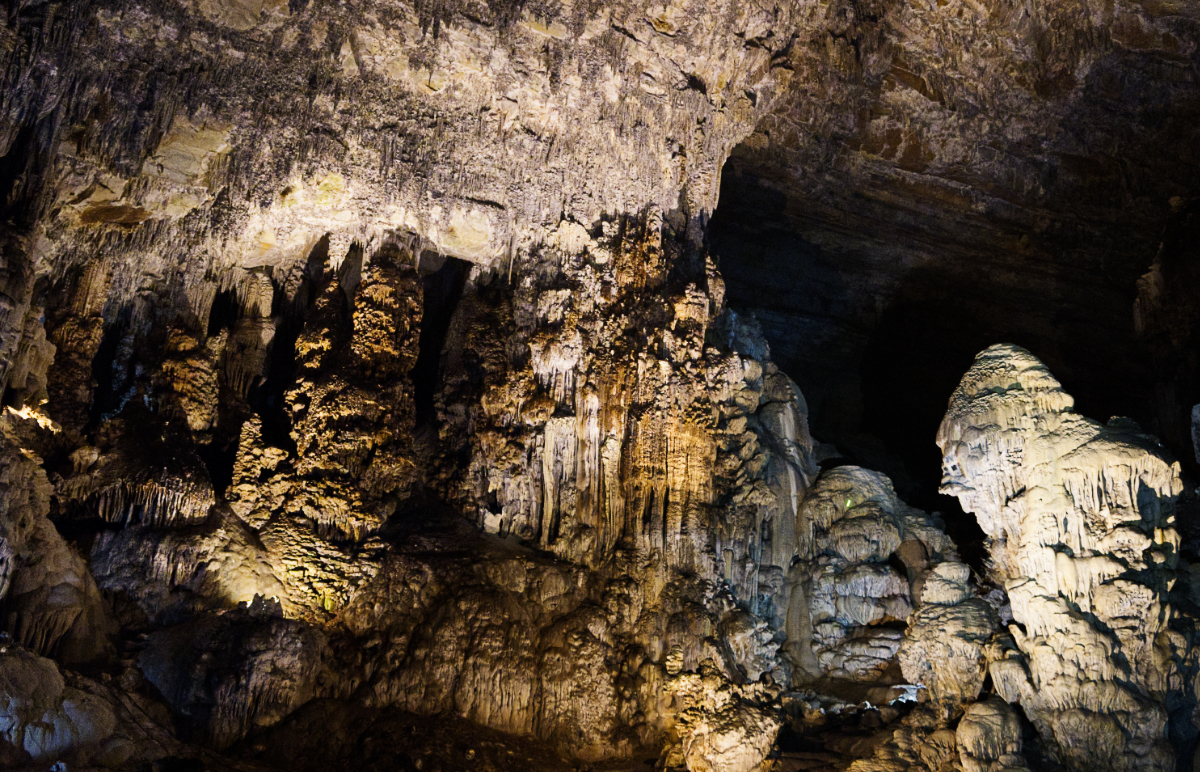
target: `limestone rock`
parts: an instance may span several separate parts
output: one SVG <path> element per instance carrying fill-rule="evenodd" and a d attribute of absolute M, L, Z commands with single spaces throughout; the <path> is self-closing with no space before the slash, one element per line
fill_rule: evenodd
<path fill-rule="evenodd" d="M 55 485 L 63 507 L 73 518 L 95 518 L 121 525 L 141 523 L 152 525 L 195 524 L 204 521 L 215 500 L 208 472 L 193 443 L 190 432 L 191 419 L 181 415 L 172 420 L 148 409 L 143 400 L 131 400 L 102 429 L 94 439 L 97 444 L 78 448 L 71 458 L 71 469 Z M 204 429 L 210 421 L 198 416 Z"/>
<path fill-rule="evenodd" d="M 1186 643 L 1170 626 L 1173 615 L 1167 595 L 1178 560 L 1179 538 L 1174 529 L 1173 505 L 1182 490 L 1178 464 L 1167 461 L 1154 441 L 1123 418 L 1103 425 L 1072 413 L 1073 400 L 1035 357 L 1019 347 L 1000 345 L 981 352 L 953 396 L 937 438 L 945 456 L 943 490 L 958 497 L 987 533 L 993 572 L 1009 594 L 1015 624 L 1009 627 L 1029 677 L 1021 683 L 1013 658 L 1006 655 L 1002 671 L 1005 694 L 1018 696 L 1025 713 L 1057 742 L 1063 761 L 1078 769 L 1104 761 L 1115 769 L 1159 769 L 1174 756 L 1168 738 L 1168 703 L 1179 690 L 1174 674 Z"/>
<path fill-rule="evenodd" d="M 34 272 L 24 252 L 27 246 L 16 239 L 6 238 L 0 245 L 3 265 L 0 269 L 0 386 L 10 390 L 8 400 L 19 408 L 26 402 L 36 407 L 46 400 L 46 373 L 56 348 L 46 340 L 45 329 L 41 321 L 43 310 L 32 303 Z"/>
<path fill-rule="evenodd" d="M 669 690 L 683 699 L 686 706 L 680 713 L 676 732 L 680 735 L 679 744 L 666 750 L 664 761 L 667 766 L 684 766 L 691 772 L 755 772 L 769 768 L 771 763 L 767 758 L 780 728 L 780 720 L 753 704 L 771 696 L 758 690 L 744 690 L 732 688 L 722 679 L 692 675 L 673 680 L 668 686 Z"/>
<path fill-rule="evenodd" d="M 937 582 L 938 572 L 929 572 L 929 561 L 955 560 L 954 546 L 925 514 L 900 502 L 885 475 L 847 465 L 823 472 L 805 498 L 796 515 L 797 557 L 788 574 L 789 599 L 786 649 L 800 679 L 827 676 L 862 681 L 876 681 L 895 659 L 906 635 L 895 626 L 909 619 L 914 607 L 914 592 Z M 924 683 L 916 673 L 905 673 L 915 683 Z M 893 558 L 904 568 L 899 570 L 892 564 Z"/>
<path fill-rule="evenodd" d="M 274 724 L 312 697 L 325 643 L 321 633 L 295 621 L 253 613 L 259 609 L 253 606 L 247 610 L 167 628 L 151 635 L 146 649 L 139 656 L 139 665 L 146 677 L 182 717 L 188 736 L 222 750 L 254 728 Z"/>
<path fill-rule="evenodd" d="M 1012 707 L 998 697 L 991 697 L 968 707 L 956 731 L 957 744 L 964 772 L 1015 772 L 1028 769 L 1021 754 L 1022 746 L 1022 728 Z"/>
<path fill-rule="evenodd" d="M 149 526 L 137 526 L 102 533 L 93 544 L 91 569 L 100 588 L 136 605 L 150 622 L 176 619 L 207 610 L 225 610 L 253 602 L 258 597 L 280 603 L 288 599 L 270 556 L 247 526 L 222 507 L 204 524 L 183 529 L 168 529 Z"/>
<path fill-rule="evenodd" d="M 928 707 L 919 707 L 903 718 L 898 728 L 885 730 L 883 736 L 876 739 L 873 749 L 866 758 L 862 758 L 851 763 L 848 768 L 852 772 L 896 772 L 914 770 L 933 772 L 956 768 L 959 756 L 957 736 L 946 716 Z"/>
<path fill-rule="evenodd" d="M 1031 211 L 1051 179 L 994 159 L 1038 121 L 1054 126 L 1127 83 L 1096 60 L 1131 61 L 1109 47 L 1173 49 L 1169 59 L 1145 58 L 1175 82 L 1163 113 L 1190 127 L 1191 9 L 1101 9 L 1076 25 L 1058 2 L 1036 12 L 949 1 L 949 10 L 857 3 L 508 3 L 310 0 L 112 0 L 101 3 L 13 3 L 0 28 L 0 385 L 14 432 L 0 448 L 0 611 L 19 642 L 66 663 L 101 660 L 98 679 L 60 671 L 66 684 L 107 704 L 116 722 L 96 761 L 119 769 L 182 754 L 212 768 L 242 763 L 183 743 L 149 693 L 161 692 L 185 736 L 231 755 L 261 755 L 323 721 L 353 748 L 317 755 L 331 767 L 418 765 L 366 745 L 398 746 L 397 732 L 449 717 L 591 764 L 645 760 L 707 772 L 765 771 L 781 722 L 780 686 L 835 678 L 874 698 L 906 674 L 931 695 L 870 763 L 931 769 L 1013 763 L 1008 717 L 979 706 L 955 733 L 957 710 L 980 694 L 985 673 L 1079 764 L 1104 755 L 1164 764 L 1167 720 L 1179 731 L 1187 650 L 1167 601 L 1177 544 L 1168 521 L 1176 474 L 1125 427 L 1068 426 L 1077 446 L 1056 445 L 1062 395 L 947 430 L 969 447 L 965 490 L 993 538 L 995 569 L 1017 621 L 1006 637 L 935 519 L 902 504 L 884 475 L 846 466 L 820 474 L 805 395 L 773 361 L 764 326 L 731 308 L 708 230 L 727 157 L 745 138 L 768 153 L 829 144 L 829 158 L 898 163 L 889 197 L 976 221 L 983 211 Z M 1065 139 L 1037 169 L 1088 167 Z M 1031 213 L 1006 232 L 1019 249 L 1047 228 Z M 121 620 L 123 662 L 108 656 L 109 602 Z M 1121 189 L 1141 219 L 1164 195 L 1127 196 L 1124 184 L 1080 189 Z M 860 309 L 877 326 L 888 310 L 871 300 Z M 1012 383 L 1003 379 L 978 397 L 999 400 Z M 952 195 L 923 178 L 954 174 Z M 1137 165 L 1120 178 L 1144 193 Z M 1001 456 L 1024 471 L 994 474 Z M 960 27 L 990 44 L 970 49 Z M 814 180 L 818 200 L 838 182 Z M 260 752 L 255 734 L 277 726 Z"/>
<path fill-rule="evenodd" d="M 89 760 L 114 731 L 116 719 L 109 705 L 87 693 L 66 685 L 61 674 L 53 662 L 22 650 L 0 651 L 0 737 L 8 747 L 0 747 L 0 759 L 15 766 L 22 761 L 48 762 L 67 757 Z"/>
<path fill-rule="evenodd" d="M 911 617 L 900 654 L 900 662 L 905 676 L 910 682 L 924 685 L 933 699 L 962 703 L 971 701 L 978 696 L 988 673 L 984 647 L 999 624 L 992 609 L 982 600 L 974 598 L 952 606 L 929 604 L 920 609 Z"/>
<path fill-rule="evenodd" d="M 182 413 L 193 436 L 198 439 L 207 439 L 211 430 L 217 421 L 219 386 L 217 370 L 217 359 L 226 342 L 221 335 L 215 336 L 204 345 L 183 331 L 173 330 L 169 334 L 161 373 L 165 389 L 170 391 L 177 403 L 176 407 Z"/>
<path fill-rule="evenodd" d="M 976 596 L 969 584 L 970 568 L 955 560 L 948 560 L 935 566 L 925 574 L 918 607 L 909 619 L 899 659 L 905 678 L 926 688 L 931 699 L 956 704 L 970 703 L 978 697 L 988 674 L 987 646 L 1000 626 L 996 613 L 986 601 Z"/>
<path fill-rule="evenodd" d="M 19 447 L 8 416 L 0 417 L 0 598 L 3 602 L 3 627 L 17 643 L 41 654 L 55 654 L 67 662 L 78 663 L 100 659 L 111 653 L 112 619 L 83 560 L 71 549 L 48 519 L 51 488 L 37 456 Z"/>

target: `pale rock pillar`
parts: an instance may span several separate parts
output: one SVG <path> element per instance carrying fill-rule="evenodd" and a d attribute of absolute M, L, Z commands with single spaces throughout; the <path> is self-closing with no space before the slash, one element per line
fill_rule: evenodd
<path fill-rule="evenodd" d="M 974 513 L 987 536 L 994 579 L 1004 585 L 1012 605 L 1011 641 L 993 648 L 1005 656 L 991 663 L 993 681 L 1006 700 L 1018 702 L 1043 735 L 1057 742 L 1061 760 L 1072 769 L 1144 770 L 1169 768 L 1174 762 L 1167 729 L 1171 676 L 1186 651 L 1186 641 L 1168 625 L 1174 615 L 1166 595 L 1174 583 L 1179 537 L 1174 528 L 1174 501 L 1182 491 L 1178 464 L 1167 461 L 1159 444 L 1127 419 L 1112 419 L 1106 426 L 1073 413 L 1073 400 L 1032 353 L 1012 345 L 995 345 L 979 355 L 954 393 L 936 439 L 944 454 L 942 492 L 957 496 L 965 510 Z"/>

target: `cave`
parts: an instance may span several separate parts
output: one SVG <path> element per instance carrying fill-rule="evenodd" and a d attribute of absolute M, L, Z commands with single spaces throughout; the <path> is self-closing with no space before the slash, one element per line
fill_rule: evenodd
<path fill-rule="evenodd" d="M 422 283 L 423 306 L 419 342 L 419 352 L 412 374 L 416 406 L 416 417 L 418 424 L 432 424 L 436 419 L 435 397 L 441 386 L 441 357 L 448 333 L 469 272 L 469 262 L 428 252 L 420 256 L 419 271 L 423 274 Z"/>
<path fill-rule="evenodd" d="M 410 770 L 744 772 L 1139 772 L 1195 769 L 1200 728 L 1200 207 L 1200 13 L 1192 2 L 857 1 L 508 3 L 393 0 L 87 0 L 9 4 L 0 20 L 0 768 L 19 770 Z"/>
<path fill-rule="evenodd" d="M 1151 429 L 1194 480 L 1199 469 L 1190 431 L 1191 408 L 1179 398 L 1197 392 L 1191 313 L 1180 309 L 1171 332 L 1139 329 L 1137 299 L 1154 265 L 1191 265 L 1195 241 L 1181 234 L 1194 227 L 1195 205 L 1169 212 L 1143 232 L 1128 232 L 1102 248 L 1086 233 L 1056 240 L 1041 248 L 1080 259 L 1079 267 L 1045 255 L 1017 255 L 993 248 L 983 238 L 956 244 L 928 237 L 949 215 L 939 211 L 907 215 L 904 229 L 865 226 L 849 231 L 831 213 L 824 218 L 804 212 L 804 202 L 789 202 L 787 189 L 768 178 L 752 154 L 737 149 L 724 169 L 720 201 L 707 232 L 727 286 L 730 309 L 758 320 L 775 362 L 799 384 L 809 404 L 814 435 L 835 445 L 840 460 L 886 471 L 908 503 L 943 514 L 948 530 L 975 567 L 984 558 L 982 533 L 953 497 L 938 494 L 942 458 L 930 437 L 946 409 L 946 398 L 979 351 L 996 341 L 1012 342 L 1035 353 L 1059 377 L 1085 416 L 1126 416 Z M 1148 344 L 1157 335 L 1170 336 L 1169 355 Z M 1093 263 L 1099 250 L 1108 249 L 1107 267 Z"/>

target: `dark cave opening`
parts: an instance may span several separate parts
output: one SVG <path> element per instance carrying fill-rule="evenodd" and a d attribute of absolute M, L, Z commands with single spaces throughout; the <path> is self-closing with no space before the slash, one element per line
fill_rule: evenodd
<path fill-rule="evenodd" d="M 277 288 L 273 302 L 272 314 L 278 321 L 269 353 L 265 379 L 250 390 L 248 401 L 251 408 L 261 421 L 263 441 L 269 446 L 283 449 L 295 455 L 297 445 L 291 436 L 292 422 L 287 410 L 285 393 L 295 382 L 297 370 L 297 356 L 296 345 L 307 315 L 326 285 L 327 280 L 326 271 L 330 239 L 326 234 L 312 249 L 307 260 L 299 286 L 294 296 L 290 298 Z"/>
<path fill-rule="evenodd" d="M 420 256 L 419 269 L 422 275 L 423 301 L 423 312 L 419 338 L 418 357 L 412 372 L 415 399 L 416 421 L 418 426 L 431 425 L 436 419 L 435 398 L 441 384 L 440 371 L 442 350 L 456 309 L 462 296 L 471 265 L 466 261 L 426 251 Z"/>
<path fill-rule="evenodd" d="M 89 423 L 94 426 L 105 421 L 120 410 L 127 398 L 126 381 L 132 362 L 125 362 L 123 368 L 118 361 L 123 344 L 129 344 L 126 339 L 130 324 L 128 309 L 122 309 L 104 326 L 100 342 L 92 362 L 92 375 L 95 385 L 88 413 Z"/>
<path fill-rule="evenodd" d="M 20 127 L 8 152 L 0 158 L 0 203 L 4 206 L 6 218 L 18 223 L 25 223 L 31 215 L 31 203 L 26 195 L 21 195 L 30 169 L 35 168 L 38 162 L 37 144 L 35 135 L 37 123 L 30 122 Z"/>
<path fill-rule="evenodd" d="M 240 313 L 240 306 L 236 291 L 232 289 L 226 289 L 216 293 L 210 309 L 206 334 L 209 338 L 218 334 L 223 330 L 232 328 Z"/>
<path fill-rule="evenodd" d="M 232 482 L 238 447 L 236 442 L 223 443 L 215 440 L 197 445 L 197 452 L 205 466 L 214 490 L 219 495 L 223 495 Z"/>
<path fill-rule="evenodd" d="M 729 308 L 757 317 L 777 365 L 796 381 L 808 401 L 815 438 L 836 445 L 839 455 L 822 467 L 853 463 L 888 473 L 902 499 L 923 510 L 940 513 L 963 558 L 979 572 L 986 557 L 982 531 L 954 498 L 938 494 L 942 457 L 933 439 L 953 391 L 979 351 L 999 342 L 1024 346 L 1042 360 L 1076 402 L 1076 412 L 1105 423 L 1112 416 L 1129 416 L 1151 433 L 1194 475 L 1189 418 L 1190 405 L 1200 399 L 1193 343 L 1177 344 L 1200 314 L 1164 323 L 1174 347 L 1170 356 L 1157 353 L 1135 321 L 1135 305 L 1155 253 L 1138 240 L 1096 258 L 1087 239 L 1047 246 L 1060 260 L 1038 253 L 1004 252 L 985 240 L 973 248 L 967 232 L 940 233 L 939 212 L 896 215 L 904 227 L 882 219 L 853 229 L 811 213 L 797 191 L 768 178 L 763 169 L 739 164 L 735 154 L 723 175 L 719 205 L 710 221 L 709 242 L 725 281 Z M 1178 235 L 1159 251 L 1159 260 L 1179 273 L 1194 260 L 1193 241 Z"/>

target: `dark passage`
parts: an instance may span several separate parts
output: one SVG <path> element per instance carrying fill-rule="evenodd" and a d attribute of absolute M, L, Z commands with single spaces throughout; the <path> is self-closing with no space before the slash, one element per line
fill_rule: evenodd
<path fill-rule="evenodd" d="M 1194 234 L 1196 218 L 1182 213 L 1153 239 L 1134 233 L 1121 248 L 1107 241 L 1102 251 L 1087 233 L 1060 233 L 1055 241 L 1023 249 L 1005 249 L 1005 223 L 963 223 L 935 210 L 922 213 L 871 211 L 867 203 L 838 222 L 814 213 L 799 190 L 781 185 L 736 153 L 723 174 L 720 204 L 711 221 L 710 243 L 727 285 L 729 307 L 758 318 L 777 364 L 798 382 L 808 401 L 815 436 L 838 447 L 842 460 L 887 472 L 910 505 L 941 513 L 964 558 L 979 568 L 983 557 L 982 535 L 973 517 L 962 512 L 954 498 L 937 495 L 942 461 L 934 439 L 951 394 L 977 353 L 996 342 L 1016 343 L 1038 355 L 1076 400 L 1076 411 L 1102 422 L 1115 415 L 1129 416 L 1153 433 L 1193 472 L 1189 410 L 1200 397 L 1192 329 L 1200 315 L 1176 296 L 1166 305 L 1186 318 L 1164 319 L 1147 313 L 1145 278 L 1157 256 L 1172 280 L 1187 272 L 1196 248 L 1183 234 Z M 1134 311 L 1142 303 L 1140 332 Z"/>
<path fill-rule="evenodd" d="M 307 259 L 304 276 L 294 297 L 289 298 L 278 290 L 273 300 L 272 314 L 279 319 L 271 349 L 265 380 L 250 391 L 249 405 L 261 419 L 263 438 L 269 445 L 295 452 L 296 445 L 291 436 L 291 420 L 286 408 L 285 393 L 295 382 L 297 366 L 296 359 L 296 344 L 310 310 L 326 287 L 330 277 L 327 273 L 329 237 L 325 236 L 318 242 Z"/>
<path fill-rule="evenodd" d="M 461 298 L 470 267 L 468 262 L 427 251 L 420 258 L 423 289 L 423 314 L 420 332 L 418 358 L 412 373 L 415 395 L 416 419 L 418 426 L 429 425 L 436 419 L 435 398 L 441 382 L 440 373 L 441 354 L 454 312 Z"/>
<path fill-rule="evenodd" d="M 114 416 L 128 399 L 128 376 L 132 363 L 130 359 L 132 353 L 128 339 L 130 324 L 130 309 L 122 308 L 115 314 L 113 319 L 105 324 L 102 337 L 92 363 L 92 375 L 96 385 L 89 411 L 89 421 L 94 426 Z"/>

